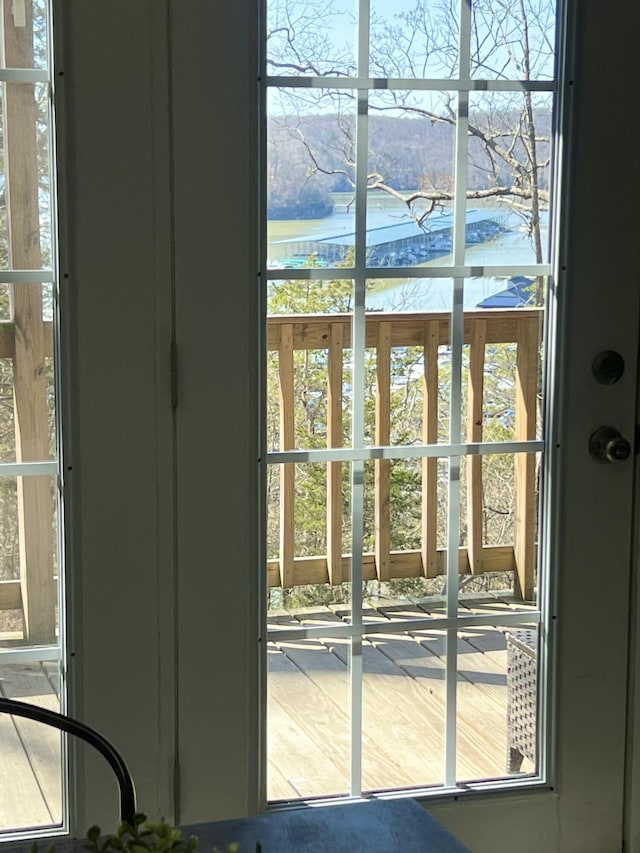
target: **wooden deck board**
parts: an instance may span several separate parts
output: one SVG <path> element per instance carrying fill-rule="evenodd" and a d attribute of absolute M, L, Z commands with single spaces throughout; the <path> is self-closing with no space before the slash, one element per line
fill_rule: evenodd
<path fill-rule="evenodd" d="M 378 633 L 369 635 L 363 644 L 363 723 L 366 739 L 363 745 L 363 768 L 366 772 L 370 742 L 379 756 L 384 754 L 401 767 L 404 780 L 400 787 L 441 783 L 444 760 L 445 676 L 445 631 L 385 632 L 383 625 Z M 503 630 L 489 626 L 468 628 L 459 633 L 458 650 L 460 672 L 457 684 L 458 722 L 457 744 L 458 776 L 462 782 L 505 776 L 507 755 L 506 688 L 506 644 Z M 319 679 L 319 662 L 331 659 L 317 654 L 321 645 L 341 661 L 344 671 L 331 662 L 334 679 L 327 678 L 321 686 L 327 697 L 336 699 L 344 713 L 348 713 L 348 683 L 346 677 L 348 657 L 348 640 L 331 638 L 331 627 L 349 619 L 349 608 L 343 605 L 306 609 L 280 613 L 277 622 L 284 625 L 327 625 L 327 638 L 285 644 L 297 666 L 312 679 Z M 418 601 L 381 599 L 364 608 L 363 620 L 370 623 L 387 619 L 401 620 L 427 614 L 439 615 L 443 613 L 444 599 Z M 489 614 L 515 610 L 510 603 L 492 595 L 473 602 L 461 602 L 461 609 Z M 372 789 L 395 786 L 390 777 L 373 773 L 379 780 Z M 324 748 L 332 752 L 339 747 L 329 735 L 324 742 Z M 517 608 L 522 610 L 524 619 L 529 608 L 525 605 Z M 530 773 L 533 768 L 529 765 L 522 769 Z"/>
<path fill-rule="evenodd" d="M 371 644 L 364 642 L 363 647 L 363 782 L 366 790 L 377 790 L 383 787 L 435 784 L 441 779 L 444 753 L 443 728 L 443 717 L 441 709 L 418 691 L 414 691 L 412 704 L 407 705 L 409 690 L 397 691 L 403 679 L 396 666 L 382 655 Z M 343 640 L 326 640 L 346 673 L 348 657 L 348 642 Z M 386 767 L 381 762 L 382 755 L 397 768 L 396 783 L 389 781 Z M 344 696 L 346 704 L 349 700 L 347 691 Z M 407 708 L 406 714 L 401 705 Z"/>
<path fill-rule="evenodd" d="M 444 715 L 442 707 L 422 691 L 407 683 L 397 665 L 377 649 L 372 643 L 365 641 L 363 645 L 363 728 L 366 736 L 363 742 L 363 765 L 365 788 L 373 790 L 391 786 L 389 780 L 372 766 L 376 763 L 374 759 L 383 751 L 387 757 L 399 764 L 401 779 L 397 787 L 437 784 L 441 780 L 444 761 Z M 345 621 L 336 613 L 325 609 L 321 611 L 296 612 L 296 618 L 304 625 L 326 624 L 330 630 L 331 625 Z M 323 642 L 336 654 L 346 669 L 348 658 L 348 641 L 328 638 Z M 379 619 L 381 615 L 367 609 L 365 617 Z M 348 693 L 344 698 L 348 703 Z"/>
<path fill-rule="evenodd" d="M 267 782 L 268 788 L 271 793 L 271 798 L 275 800 L 287 800 L 300 795 L 285 777 L 280 767 L 272 760 L 268 760 L 267 767 Z"/>
<path fill-rule="evenodd" d="M 0 715 L 0 830 L 53 825 L 61 821 L 60 743 L 58 733 L 33 721 L 7 715 Z M 59 710 L 59 704 L 47 675 L 39 663 L 0 666 L 0 689 L 3 696 L 36 703 L 54 710 Z"/>
<path fill-rule="evenodd" d="M 348 774 L 345 765 L 340 766 L 308 730 L 308 726 L 299 722 L 295 699 L 301 675 L 281 651 L 271 648 L 268 655 L 268 663 L 271 688 L 268 693 L 267 722 L 271 746 L 269 759 L 278 769 L 288 788 L 283 798 L 306 796 L 329 795 L 346 792 L 348 785 Z M 269 775 L 269 790 L 272 791 L 272 777 Z M 273 678 L 275 672 L 279 677 Z M 279 796 L 274 792 L 273 797 Z"/>
<path fill-rule="evenodd" d="M 2 789 L 0 800 L 0 830 L 8 830 L 20 827 L 27 827 L 51 824 L 52 819 L 43 795 L 39 788 L 27 756 L 12 719 L 3 715 L 0 719 L 0 782 Z"/>
<path fill-rule="evenodd" d="M 349 723 L 349 684 L 347 667 L 342 660 L 319 641 L 304 641 L 300 643 L 284 643 L 279 645 L 287 658 L 303 671 L 317 690 L 312 691 L 306 683 L 296 685 L 298 692 L 295 712 L 298 720 L 307 731 L 313 727 L 314 735 L 326 748 L 328 738 L 336 752 L 346 747 L 344 754 L 338 759 L 346 774 L 348 770 L 350 734 Z M 380 788 L 382 778 L 387 780 L 390 787 L 401 787 L 406 785 L 406 775 L 395 757 L 385 747 L 381 741 L 373 739 L 366 726 L 363 735 L 363 751 L 369 758 L 363 765 L 363 783 L 366 789 Z M 321 726 L 318 732 L 317 707 L 324 708 L 327 702 L 333 705 L 333 713 L 338 729 L 334 726 Z"/>
<path fill-rule="evenodd" d="M 372 644 L 365 641 L 363 645 L 363 725 L 370 737 L 401 761 L 404 776 L 403 787 L 411 785 L 431 785 L 440 783 L 444 765 L 444 707 L 413 680 L 408 680 L 394 663 Z M 347 642 L 336 643 L 335 652 L 346 662 L 348 655 Z M 378 789 L 387 785 L 384 778 L 379 778 L 375 787 Z"/>
<path fill-rule="evenodd" d="M 33 773 L 47 805 L 51 821 L 55 824 L 61 823 L 62 817 L 61 741 L 60 732 L 32 720 L 16 717 L 14 723 L 20 738 L 24 745 Z M 27 702 L 55 711 L 61 710 L 59 700 L 53 689 L 47 674 L 40 664 L 13 665 L 0 668 L 0 688 L 5 697 Z"/>
<path fill-rule="evenodd" d="M 506 753 L 506 689 L 504 696 L 504 704 L 496 704 L 495 697 L 489 696 L 461 674 L 457 683 L 457 709 L 460 747 L 458 751 L 459 758 L 463 757 L 466 749 L 474 755 L 479 766 L 473 778 L 480 778 L 485 775 L 496 775 L 497 761 L 488 762 L 490 754 Z M 436 654 L 433 648 L 415 639 L 402 639 L 397 635 L 373 635 L 372 640 L 382 652 L 392 658 L 405 673 L 439 698 L 444 709 L 445 699 L 445 658 Z M 465 641 L 459 640 L 459 648 L 465 649 Z M 501 759 L 501 769 L 505 763 Z"/>

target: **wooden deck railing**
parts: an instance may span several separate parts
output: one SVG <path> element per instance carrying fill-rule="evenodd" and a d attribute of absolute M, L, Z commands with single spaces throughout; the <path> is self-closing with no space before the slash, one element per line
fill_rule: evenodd
<path fill-rule="evenodd" d="M 515 375 L 515 440 L 535 439 L 541 311 L 529 310 L 469 312 L 465 315 L 464 340 L 469 347 L 467 394 L 467 441 L 483 440 L 485 356 L 487 344 L 512 343 L 517 349 Z M 268 350 L 277 353 L 280 400 L 280 450 L 295 449 L 294 353 L 298 350 L 326 350 L 326 447 L 341 447 L 345 441 L 343 430 L 343 351 L 351 346 L 351 317 L 337 314 L 312 316 L 273 316 L 268 319 Z M 18 495 L 20 550 L 20 579 L 0 581 L 0 609 L 22 609 L 27 640 L 33 644 L 53 641 L 56 592 L 54 576 L 51 489 L 47 477 L 20 477 Z M 439 347 L 450 343 L 450 319 L 448 314 L 372 314 L 366 316 L 366 346 L 376 351 L 375 444 L 388 445 L 391 438 L 392 351 L 394 347 L 419 347 L 424 352 L 422 443 L 434 444 L 438 437 Z M 514 542 L 488 546 L 483 543 L 482 519 L 483 509 L 482 457 L 474 455 L 467 457 L 467 545 L 459 550 L 460 573 L 476 574 L 514 570 L 517 592 L 527 600 L 533 597 L 535 554 L 535 459 L 532 453 L 515 454 Z M 309 556 L 295 555 L 296 475 L 295 464 L 280 465 L 279 558 L 267 561 L 269 587 L 324 583 L 339 584 L 349 578 L 350 555 L 343 553 L 343 462 L 328 462 L 327 467 L 326 512 L 326 553 Z M 416 550 L 391 551 L 390 500 L 390 459 L 374 461 L 374 550 L 364 556 L 363 575 L 366 580 L 420 577 L 432 578 L 445 573 L 445 553 L 437 547 L 437 458 L 424 458 L 421 462 L 421 547 Z M 21 332 L 17 323 L 0 323 L 0 358 L 10 358 L 14 363 L 16 444 L 23 449 L 18 460 L 47 459 L 46 410 L 34 417 L 34 399 L 43 407 L 43 370 L 21 371 Z M 31 317 L 31 327 L 39 326 L 38 363 L 53 352 L 51 324 Z"/>
<path fill-rule="evenodd" d="M 483 441 L 485 356 L 487 344 L 511 343 L 516 346 L 515 387 L 515 440 L 535 439 L 536 429 L 540 331 L 542 314 L 540 309 L 505 311 L 484 310 L 464 313 L 464 343 L 469 346 L 467 397 L 467 441 Z M 268 350 L 277 353 L 280 407 L 279 416 L 279 450 L 292 450 L 295 445 L 294 354 L 295 350 L 327 350 L 327 448 L 343 446 L 343 350 L 351 346 L 351 316 L 337 315 L 273 316 L 268 317 Z M 470 455 L 467 459 L 467 546 L 459 551 L 460 572 L 475 574 L 514 570 L 516 593 L 526 600 L 534 596 L 536 497 L 536 469 L 534 453 L 519 453 L 515 455 L 514 542 L 489 546 L 483 543 L 483 483 L 482 456 Z M 377 312 L 366 315 L 366 346 L 376 351 L 375 445 L 390 444 L 391 382 L 391 356 L 393 347 L 417 347 L 423 350 L 423 385 L 422 444 L 436 444 L 438 427 L 438 348 L 450 344 L 450 314 L 386 314 Z M 294 464 L 280 464 L 280 492 L 279 557 L 268 561 L 268 586 L 290 588 L 297 585 L 325 583 L 337 584 L 349 579 L 350 556 L 343 554 L 342 462 L 328 462 L 327 466 L 326 523 L 326 555 L 295 556 L 296 473 Z M 437 545 L 437 458 L 422 458 L 421 546 L 418 550 L 392 551 L 390 547 L 390 459 L 374 461 L 374 551 L 364 556 L 363 575 L 365 580 L 417 577 L 432 578 L 445 573 L 445 554 Z"/>

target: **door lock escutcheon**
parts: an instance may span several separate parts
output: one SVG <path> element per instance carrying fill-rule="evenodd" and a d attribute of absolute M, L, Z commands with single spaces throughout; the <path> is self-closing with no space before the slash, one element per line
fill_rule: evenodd
<path fill-rule="evenodd" d="M 598 461 L 606 463 L 623 462 L 631 455 L 632 448 L 630 442 L 626 439 L 614 428 L 607 426 L 603 426 L 594 432 L 591 436 L 589 442 L 589 451 L 592 457 Z"/>
<path fill-rule="evenodd" d="M 625 367 L 625 363 L 621 354 L 612 350 L 606 350 L 597 354 L 592 363 L 592 372 L 594 377 L 600 384 L 607 385 L 611 385 L 616 383 L 620 380 L 624 373 Z"/>

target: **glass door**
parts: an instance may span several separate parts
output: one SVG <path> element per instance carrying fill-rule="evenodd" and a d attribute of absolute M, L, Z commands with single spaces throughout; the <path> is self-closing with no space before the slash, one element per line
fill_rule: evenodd
<path fill-rule="evenodd" d="M 404 62 L 425 27 L 414 6 L 310 4 L 275 19 L 263 41 L 272 63 L 257 70 L 254 6 L 185 1 L 172 6 L 175 303 L 181 386 L 177 404 L 177 675 L 180 802 L 185 820 L 246 813 L 272 801 L 351 797 L 385 788 L 414 792 L 475 851 L 551 850 L 600 852 L 619 848 L 622 836 L 627 685 L 632 463 L 593 459 L 588 440 L 604 426 L 630 440 L 636 419 L 638 159 L 625 154 L 605 118 L 627 125 L 638 13 L 626 4 L 569 3 L 554 26 L 538 28 L 538 54 L 552 45 L 560 75 L 540 76 L 508 64 L 475 74 L 472 60 L 500 10 L 518 11 L 520 4 L 454 4 L 438 17 L 449 45 L 448 71 L 417 61 L 411 78 Z M 528 102 L 541 119 L 551 104 L 554 123 L 535 127 L 538 172 L 546 176 L 549 130 L 560 153 L 539 208 L 541 257 L 531 230 L 495 218 L 469 192 L 493 191 L 503 178 L 515 199 L 527 184 Z M 536 703 L 536 749 L 508 741 L 509 651 L 549 694 Z M 467 130 L 481 116 L 485 133 L 504 133 L 504 150 L 516 154 L 513 172 L 479 149 Z M 266 142 L 262 263 L 258 263 L 256 150 L 263 129 Z M 268 637 L 272 681 L 265 695 L 267 746 L 258 744 L 261 654 Z M 594 359 L 607 350 L 622 355 L 625 374 L 610 385 L 593 376 Z M 256 559 L 256 505 L 263 473 L 268 491 L 265 561 Z M 419 223 L 401 199 L 417 189 L 439 196 L 429 214 Z M 393 147 L 399 118 L 405 145 L 429 133 L 430 142 L 413 146 L 417 177 Z M 491 261 L 487 251 L 519 236 L 527 258 Z M 255 414 L 260 405 L 269 447 L 257 448 Z M 255 120 L 256 76 L 264 88 L 263 128 Z M 366 46 L 377 26 L 384 74 Z M 371 303 L 384 286 L 403 296 L 394 304 Z M 502 28 L 499 42 L 511 57 L 517 33 Z M 387 245 L 391 266 L 375 258 L 376 234 Z M 542 221 L 553 213 L 559 223 L 550 246 Z M 394 13 L 405 14 L 415 37 L 407 43 Z M 374 221 L 393 201 L 399 214 L 390 224 Z M 258 615 L 268 607 L 269 634 L 259 632 Z M 257 384 L 258 363 L 264 363 L 266 401 Z M 512 304 L 533 293 L 545 306 Z M 490 307 L 503 290 L 510 304 Z M 327 40 L 339 28 L 340 51 Z M 490 218 L 499 234 L 483 236 Z M 261 766 L 263 802 L 255 795 Z"/>
<path fill-rule="evenodd" d="M 377 791 L 411 789 L 432 793 L 541 783 L 546 777 L 546 729 L 542 722 L 547 666 L 547 577 L 538 556 L 538 503 L 543 476 L 542 435 L 548 292 L 552 270 L 550 212 L 553 189 L 558 52 L 554 4 L 432 4 L 273 2 L 267 4 L 266 160 L 268 635 L 267 791 L 270 801 L 356 796 Z"/>
<path fill-rule="evenodd" d="M 401 790 L 420 796 L 475 849 L 514 849 L 487 830 L 493 791 L 505 825 L 534 817 L 550 850 L 567 831 L 563 849 L 603 850 L 621 837 L 630 534 L 637 300 L 628 283 L 634 262 L 614 232 L 616 281 L 601 239 L 610 229 L 596 213 L 596 139 L 603 139 L 594 94 L 612 91 L 609 71 L 590 66 L 601 42 L 587 11 L 542 2 L 356 3 L 271 0 L 266 4 L 264 103 L 266 124 L 264 270 L 266 280 L 267 620 L 266 796 L 269 803 L 341 800 Z M 593 738 L 605 720 L 620 727 L 587 776 L 575 737 Z M 614 779 L 602 827 L 583 840 L 579 816 L 596 806 L 602 778 Z M 597 630 L 613 660 L 608 663 L 592 632 L 604 563 L 612 583 Z M 627 174 L 614 191 L 617 224 L 632 207 Z M 625 367 L 616 380 L 601 366 L 618 353 Z M 608 709 L 591 698 L 599 679 L 607 685 Z M 543 817 L 560 796 L 560 818 Z M 585 632 L 591 664 L 579 661 Z M 598 297 L 607 281 L 607 311 Z"/>
<path fill-rule="evenodd" d="M 65 705 L 63 657 L 64 613 L 61 603 L 63 568 L 59 546 L 60 517 L 58 447 L 57 269 L 55 183 L 52 145 L 50 23 L 49 4 L 43 0 L 7 1 L 1 4 L 0 69 L 0 101 L 2 122 L 0 228 L 0 682 L 0 695 L 59 711 Z M 29 721 L 1 714 L 0 721 L 3 760 L 0 766 L 0 834 L 62 825 L 64 815 L 63 776 L 63 752 L 59 732 Z"/>

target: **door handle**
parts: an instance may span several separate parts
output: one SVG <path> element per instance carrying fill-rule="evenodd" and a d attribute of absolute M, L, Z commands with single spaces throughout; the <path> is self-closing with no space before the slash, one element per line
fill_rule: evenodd
<path fill-rule="evenodd" d="M 607 463 L 622 462 L 629 458 L 632 449 L 630 442 L 621 435 L 615 428 L 604 426 L 594 432 L 589 439 L 589 451 L 592 457 L 598 461 Z"/>

